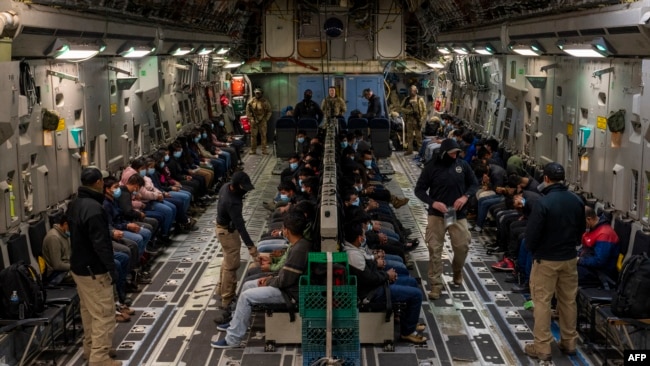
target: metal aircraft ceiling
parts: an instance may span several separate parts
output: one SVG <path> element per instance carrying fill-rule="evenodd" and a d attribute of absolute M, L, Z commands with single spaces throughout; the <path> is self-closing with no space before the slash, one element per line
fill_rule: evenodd
<path fill-rule="evenodd" d="M 124 19 L 142 24 L 154 24 L 166 27 L 175 27 L 230 36 L 235 53 L 244 58 L 259 57 L 263 14 L 266 9 L 276 5 L 274 0 L 72 0 L 32 0 L 31 3 Z M 521 19 L 622 3 L 631 1 L 625 0 L 412 0 L 395 0 L 395 10 L 405 14 L 406 49 L 409 56 L 426 59 L 434 48 L 436 35 L 440 33 Z M 329 7 L 347 7 L 352 17 L 357 13 L 361 17 L 374 10 L 377 2 L 368 0 L 297 0 L 297 10 L 304 12 L 317 12 Z"/>

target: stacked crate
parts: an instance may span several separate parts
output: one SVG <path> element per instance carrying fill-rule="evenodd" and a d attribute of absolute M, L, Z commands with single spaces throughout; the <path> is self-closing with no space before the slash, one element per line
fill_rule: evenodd
<path fill-rule="evenodd" d="M 343 361 L 342 366 L 360 366 L 359 319 L 358 314 L 356 276 L 350 276 L 346 253 L 331 253 L 333 262 L 336 266 L 332 290 L 332 357 Z M 320 359 L 326 356 L 327 318 L 327 286 L 320 281 L 314 281 L 317 276 L 314 272 L 315 266 L 323 266 L 327 264 L 327 253 L 317 252 L 319 253 L 309 253 L 308 274 L 300 279 L 299 309 L 302 320 L 302 342 L 303 366 L 310 366 Z M 342 272 L 341 268 L 346 268 Z"/>

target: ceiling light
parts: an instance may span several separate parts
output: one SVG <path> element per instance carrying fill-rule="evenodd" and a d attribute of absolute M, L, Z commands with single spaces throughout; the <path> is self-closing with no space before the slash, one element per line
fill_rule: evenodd
<path fill-rule="evenodd" d="M 493 46 L 489 44 L 486 44 L 482 45 L 478 45 L 474 47 L 474 52 L 475 52 L 482 55 L 493 55 L 496 51 Z"/>
<path fill-rule="evenodd" d="M 443 64 L 437 61 L 435 62 L 427 62 L 426 65 L 431 68 L 434 69 L 440 69 L 446 67 Z"/>
<path fill-rule="evenodd" d="M 229 52 L 230 49 L 227 47 L 220 47 L 220 48 L 217 52 L 218 55 L 223 55 Z"/>
<path fill-rule="evenodd" d="M 127 42 L 118 49 L 117 53 L 121 56 L 127 58 L 140 58 L 148 55 L 155 52 L 156 48 L 150 44 L 135 44 Z"/>
<path fill-rule="evenodd" d="M 244 62 L 242 61 L 239 61 L 235 62 L 230 62 L 224 65 L 223 68 L 236 68 L 244 64 Z"/>
<path fill-rule="evenodd" d="M 438 52 L 442 54 L 450 54 L 452 52 L 449 47 L 445 46 L 438 46 L 437 49 Z"/>
<path fill-rule="evenodd" d="M 564 40 L 559 40 L 556 44 L 559 49 L 568 54 L 575 57 L 598 58 L 606 57 L 615 54 L 613 47 L 602 37 L 598 37 L 589 43 L 568 43 Z"/>
<path fill-rule="evenodd" d="M 539 56 L 546 52 L 541 45 L 534 41 L 532 43 L 526 44 L 512 42 L 509 46 L 509 48 L 511 51 L 524 56 Z"/>
<path fill-rule="evenodd" d="M 452 46 L 453 51 L 457 54 L 463 55 L 467 55 L 469 53 L 469 49 L 466 47 L 462 45 L 456 45 Z"/>
<path fill-rule="evenodd" d="M 45 51 L 45 55 L 57 59 L 76 61 L 81 61 L 86 60 L 95 56 L 104 50 L 106 47 L 104 43 L 98 40 L 94 40 L 71 42 L 61 38 L 57 38 Z"/>
<path fill-rule="evenodd" d="M 207 55 L 212 53 L 215 52 L 216 48 L 217 47 L 211 46 L 202 46 L 198 48 L 197 54 L 200 55 Z"/>
<path fill-rule="evenodd" d="M 194 47 L 191 45 L 176 45 L 171 49 L 170 54 L 173 56 L 182 56 L 187 54 L 193 51 Z"/>

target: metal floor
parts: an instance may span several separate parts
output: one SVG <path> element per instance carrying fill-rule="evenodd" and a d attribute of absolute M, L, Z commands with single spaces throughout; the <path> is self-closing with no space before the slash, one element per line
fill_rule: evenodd
<path fill-rule="evenodd" d="M 118 358 L 125 365 L 196 365 L 283 366 L 302 365 L 301 346 L 278 346 L 274 353 L 264 353 L 264 331 L 262 315 L 255 316 L 245 349 L 219 350 L 210 347 L 210 340 L 225 336 L 217 331 L 212 319 L 216 310 L 215 292 L 222 255 L 214 234 L 216 203 L 198 221 L 200 230 L 174 238 L 175 242 L 157 262 L 153 269 L 154 281 L 139 294 L 132 305 L 136 312 L 130 323 L 118 324 L 114 340 Z M 495 273 L 489 268 L 499 258 L 487 254 L 482 243 L 491 240 L 489 234 L 475 234 L 464 271 L 465 283 L 460 289 L 446 289 L 440 299 L 433 301 L 424 300 L 420 319 L 428 325 L 426 346 L 416 346 L 396 340 L 394 352 L 384 352 L 381 346 L 361 346 L 362 364 L 367 366 L 482 365 L 589 365 L 602 363 L 579 349 L 578 355 L 570 358 L 562 355 L 556 345 L 553 349 L 553 362 L 534 362 L 523 353 L 523 343 L 532 339 L 532 313 L 523 309 L 523 296 L 509 292 L 511 284 L 505 283 L 506 273 Z M 245 157 L 246 168 L 256 188 L 245 199 L 244 214 L 250 234 L 255 240 L 263 232 L 269 212 L 261 204 L 275 195 L 279 176 L 271 173 L 279 171 L 273 156 L 256 155 Z M 387 187 L 395 193 L 410 198 L 409 204 L 395 211 L 398 217 L 422 243 L 426 224 L 426 212 L 423 205 L 413 194 L 413 187 L 421 171 L 413 161 L 396 152 L 391 158 L 382 162 L 384 169 L 395 171 Z M 57 365 L 84 365 L 80 339 L 75 345 L 54 351 Z M 421 277 L 426 288 L 427 250 L 422 244 L 410 254 L 417 264 L 413 275 Z M 446 243 L 444 256 L 446 281 L 451 281 L 451 271 L 448 257 L 451 247 Z M 41 354 L 35 364 L 49 363 L 53 356 Z M 249 255 L 242 249 L 242 261 L 248 261 Z M 554 335 L 559 333 L 554 323 Z M 246 263 L 242 262 L 241 276 Z"/>

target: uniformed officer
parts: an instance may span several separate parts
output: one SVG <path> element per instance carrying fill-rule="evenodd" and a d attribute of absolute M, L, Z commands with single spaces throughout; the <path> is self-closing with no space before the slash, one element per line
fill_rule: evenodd
<path fill-rule="evenodd" d="M 426 118 L 427 113 L 426 110 L 426 105 L 423 98 L 418 95 L 418 88 L 414 84 L 410 88 L 410 95 L 403 100 L 401 111 L 405 117 L 405 134 L 406 138 L 404 142 L 406 143 L 407 147 L 406 151 L 404 155 L 411 155 L 413 152 L 413 134 L 415 134 L 415 139 L 420 145 L 422 142 L 422 137 L 421 128 Z"/>
<path fill-rule="evenodd" d="M 270 104 L 267 99 L 262 96 L 262 90 L 259 88 L 254 88 L 254 97 L 249 100 L 246 107 L 246 114 L 251 124 L 251 149 L 250 154 L 256 154 L 257 144 L 257 136 L 258 132 L 261 133 L 262 154 L 268 154 L 267 147 L 267 125 L 272 113 Z"/>
<path fill-rule="evenodd" d="M 328 88 L 328 96 L 323 100 L 321 104 L 321 108 L 327 120 L 331 118 L 335 118 L 340 117 L 344 115 L 347 109 L 345 101 L 340 97 L 336 95 L 336 89 L 333 85 Z"/>
<path fill-rule="evenodd" d="M 223 185 L 219 192 L 219 196 L 216 226 L 217 237 L 222 247 L 223 255 L 220 284 L 221 308 L 227 310 L 235 295 L 237 282 L 236 273 L 240 265 L 240 258 L 241 240 L 243 240 L 251 256 L 256 258 L 257 250 L 246 228 L 242 213 L 244 195 L 255 188 L 246 172 L 239 171 L 234 173 L 230 182 Z"/>

